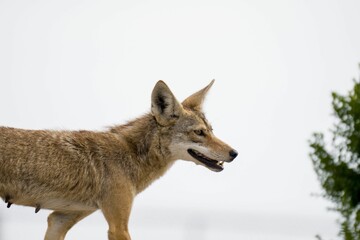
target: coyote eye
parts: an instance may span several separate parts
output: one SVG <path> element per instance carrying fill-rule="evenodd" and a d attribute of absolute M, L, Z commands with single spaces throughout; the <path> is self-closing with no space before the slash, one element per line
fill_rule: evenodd
<path fill-rule="evenodd" d="M 204 130 L 194 130 L 194 133 L 199 136 L 205 136 L 205 134 Z"/>

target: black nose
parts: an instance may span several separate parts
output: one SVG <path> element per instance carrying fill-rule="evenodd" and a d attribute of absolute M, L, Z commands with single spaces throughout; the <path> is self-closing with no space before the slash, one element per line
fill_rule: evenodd
<path fill-rule="evenodd" d="M 234 159 L 237 157 L 238 153 L 237 151 L 233 149 L 234 150 L 232 150 L 229 152 L 230 158 L 231 156 L 233 160 Z"/>

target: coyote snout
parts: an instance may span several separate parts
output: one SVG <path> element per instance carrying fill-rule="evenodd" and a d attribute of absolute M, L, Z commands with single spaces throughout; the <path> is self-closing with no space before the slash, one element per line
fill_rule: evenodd
<path fill-rule="evenodd" d="M 238 155 L 237 151 L 216 137 L 210 124 L 202 111 L 202 107 L 205 96 L 214 82 L 189 97 L 180 104 L 164 82 L 159 81 L 154 88 L 151 98 L 151 112 L 139 118 L 122 125 L 112 127 L 103 132 L 81 131 L 50 131 L 28 130 L 0 127 L 0 195 L 10 208 L 14 204 L 34 207 L 36 213 L 42 208 L 54 210 L 49 216 L 45 240 L 63 240 L 68 230 L 79 221 L 100 208 L 109 226 L 108 239 L 113 240 L 130 240 L 127 225 L 134 197 L 151 183 L 165 173 L 176 160 L 181 159 L 194 162 L 204 166 L 213 171 L 218 172 L 224 170 L 224 163 L 233 161 Z"/>

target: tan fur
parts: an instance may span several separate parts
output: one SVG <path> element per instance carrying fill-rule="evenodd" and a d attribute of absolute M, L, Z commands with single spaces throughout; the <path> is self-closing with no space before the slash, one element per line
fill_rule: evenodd
<path fill-rule="evenodd" d="M 108 236 L 110 240 L 130 240 L 127 226 L 133 200 L 135 196 L 155 180 L 164 174 L 176 159 L 182 159 L 195 162 L 216 171 L 220 171 L 219 167 L 215 165 L 215 169 L 200 162 L 189 154 L 188 149 L 193 149 L 216 161 L 231 161 L 237 156 L 231 148 L 213 135 L 211 128 L 200 109 L 207 92 L 213 83 L 186 99 L 182 104 L 178 102 L 165 83 L 159 80 L 153 91 L 151 113 L 145 115 L 124 125 L 115 126 L 106 131 L 101 132 L 85 131 L 54 131 L 26 130 L 4 127 L 0 127 L 0 196 L 8 205 L 15 204 L 35 207 L 37 212 L 40 208 L 55 210 L 48 218 L 48 228 L 45 236 L 46 240 L 63 240 L 67 232 L 74 224 L 98 209 L 102 211 L 109 225 Z M 229 151 L 233 153 L 230 157 Z"/>

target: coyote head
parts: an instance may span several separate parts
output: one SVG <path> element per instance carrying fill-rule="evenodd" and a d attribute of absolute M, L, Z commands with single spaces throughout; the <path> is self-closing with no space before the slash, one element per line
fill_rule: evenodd
<path fill-rule="evenodd" d="M 223 166 L 224 162 L 230 162 L 234 160 L 238 154 L 235 150 L 219 139 L 213 134 L 213 130 L 202 111 L 202 106 L 205 96 L 215 81 L 213 80 L 209 85 L 189 97 L 181 103 L 179 103 L 167 85 L 163 81 L 159 81 L 154 88 L 152 95 L 152 102 L 151 111 L 157 122 L 161 127 L 163 134 L 167 135 L 169 139 L 169 149 L 172 159 L 180 159 L 194 162 L 204 166 L 213 171 L 219 172 L 223 170 Z"/>

